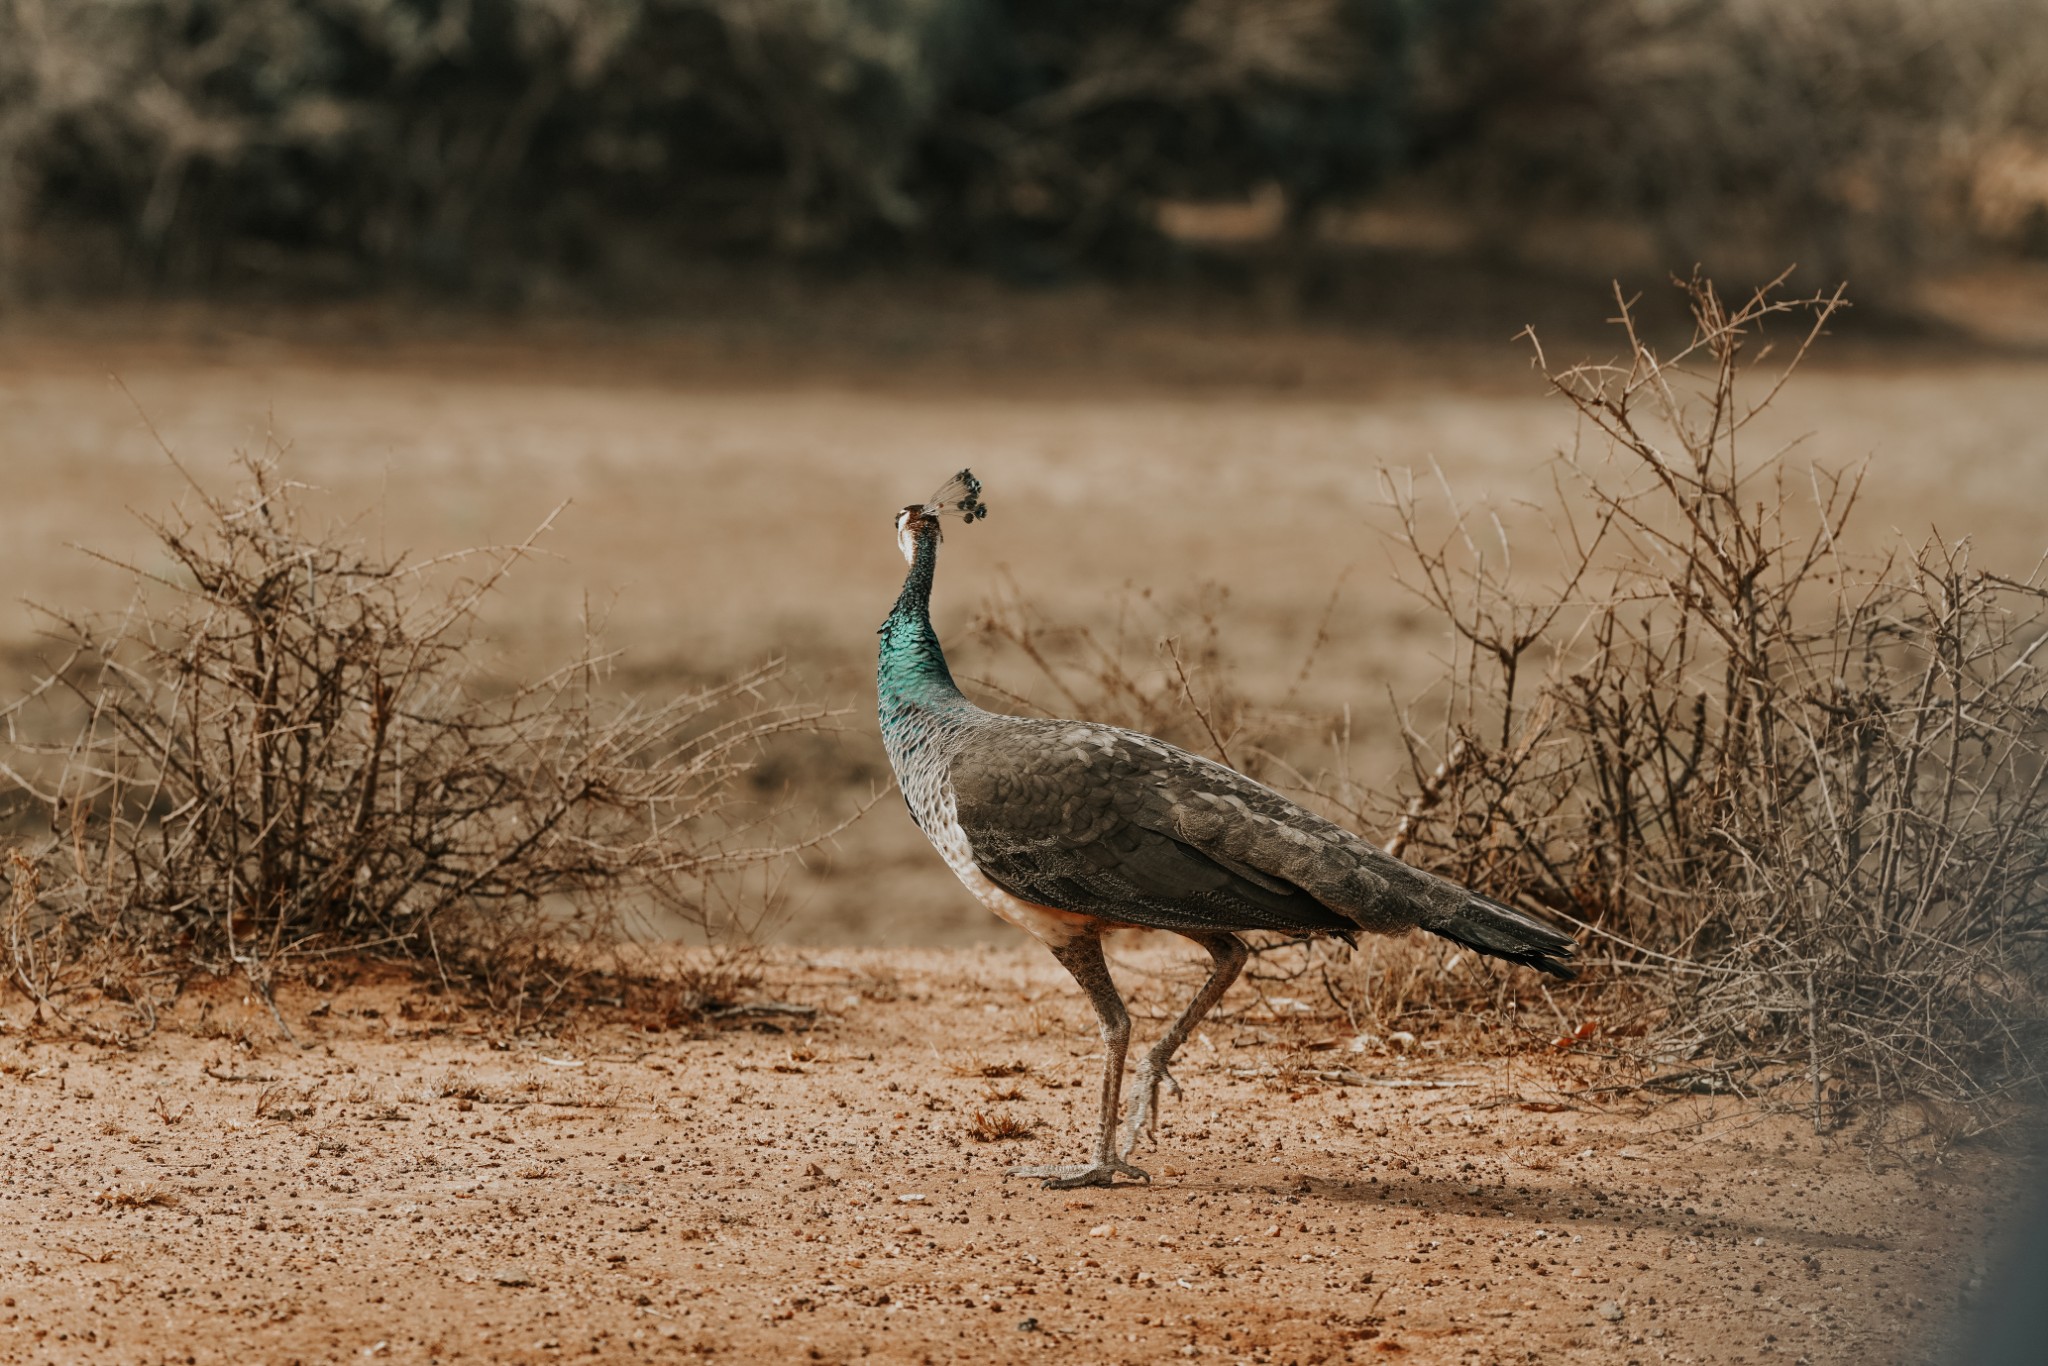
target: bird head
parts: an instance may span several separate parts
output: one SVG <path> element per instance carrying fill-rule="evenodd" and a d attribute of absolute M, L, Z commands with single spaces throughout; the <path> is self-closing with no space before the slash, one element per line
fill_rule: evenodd
<path fill-rule="evenodd" d="M 956 516 L 969 523 L 987 517 L 987 507 L 980 499 L 981 481 L 964 468 L 923 503 L 906 506 L 894 516 L 899 547 L 907 562 L 914 561 L 918 540 L 924 536 L 939 537 L 941 521 L 948 516 Z"/>

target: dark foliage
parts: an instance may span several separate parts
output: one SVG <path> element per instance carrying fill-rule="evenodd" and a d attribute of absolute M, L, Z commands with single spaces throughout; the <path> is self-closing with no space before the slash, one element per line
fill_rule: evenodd
<path fill-rule="evenodd" d="M 606 4 L 415 0 L 178 0 L 50 5 L 14 0 L 0 9 L 0 216 L 17 260 L 30 238 L 73 227 L 101 237 L 139 279 L 207 281 L 283 263 L 324 269 L 339 282 L 394 276 L 486 291 L 532 263 L 600 273 L 636 251 L 657 257 L 712 249 L 875 250 L 911 242 L 1015 265 L 1048 251 L 1062 260 L 1107 253 L 1139 231 L 1160 195 L 1233 196 L 1276 176 L 1306 203 L 1370 186 L 1396 164 L 1414 25 L 1394 0 L 1318 0 L 1289 4 L 1002 5 L 964 0 L 619 0 Z"/>
<path fill-rule="evenodd" d="M 952 261 L 1031 281 L 1083 269 L 1155 269 L 1174 256 L 1159 207 L 1264 196 L 1279 208 L 1270 231 L 1284 258 L 1328 235 L 1329 217 L 1407 176 L 1473 209 L 1591 208 L 1652 224 L 1666 252 L 1696 252 L 1747 232 L 1773 258 L 1833 263 L 1878 249 L 1895 257 L 1970 228 L 2024 238 L 2048 107 L 2040 72 L 2048 22 L 2019 0 L 1976 0 L 1936 24 L 1889 0 L 1807 0 L 1789 7 L 1500 0 L 1150 0 L 1114 5 L 1021 0 L 0 0 L 0 284 L 18 293 L 116 285 L 202 288 L 264 280 L 348 290 L 400 282 L 515 302 L 548 277 L 619 286 L 681 259 L 766 253 Z"/>

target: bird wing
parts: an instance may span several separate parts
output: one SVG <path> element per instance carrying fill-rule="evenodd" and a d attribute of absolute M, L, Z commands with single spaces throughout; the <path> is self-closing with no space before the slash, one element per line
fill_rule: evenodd
<path fill-rule="evenodd" d="M 1434 880 L 1250 778 L 1148 736 L 1090 723 L 1007 717 L 966 740 L 949 767 L 958 819 L 979 867 L 1002 888 L 1031 902 L 1127 924 L 1174 930 L 1399 931 L 1424 922 Z"/>
<path fill-rule="evenodd" d="M 995 883 L 1024 900 L 1117 923 L 1172 930 L 1276 930 L 1293 933 L 1426 930 L 1472 949 L 1567 979 L 1576 976 L 1574 940 L 1548 924 L 1401 861 L 1249 777 L 1150 737 L 1091 723 L 1011 717 L 967 735 L 949 765 L 957 818 L 978 866 Z"/>

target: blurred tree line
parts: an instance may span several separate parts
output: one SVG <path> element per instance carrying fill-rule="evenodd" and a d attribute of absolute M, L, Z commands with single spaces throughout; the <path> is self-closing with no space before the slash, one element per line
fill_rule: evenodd
<path fill-rule="evenodd" d="M 1328 242 L 1333 220 L 1397 187 L 1425 192 L 1507 235 L 1531 211 L 1595 212 L 1646 226 L 1669 263 L 1683 266 L 1737 240 L 1834 272 L 1873 259 L 1896 265 L 1982 245 L 2048 252 L 2048 6 L 2027 0 L 1270 0 L 0 0 L 0 287 L 18 297 L 117 287 L 209 288 L 257 279 L 347 289 L 401 282 L 489 293 L 540 273 L 631 280 L 678 259 L 737 254 L 933 260 L 1027 279 L 1151 269 L 1174 252 L 1161 206 L 1264 198 L 1279 205 L 1269 235 L 1283 250 Z"/>

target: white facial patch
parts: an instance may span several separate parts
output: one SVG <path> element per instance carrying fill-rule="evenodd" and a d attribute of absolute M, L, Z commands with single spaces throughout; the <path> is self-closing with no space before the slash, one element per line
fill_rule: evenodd
<path fill-rule="evenodd" d="M 911 512 L 907 509 L 898 514 L 896 523 L 899 547 L 906 563 L 913 563 L 915 551 L 914 539 L 909 530 Z"/>

